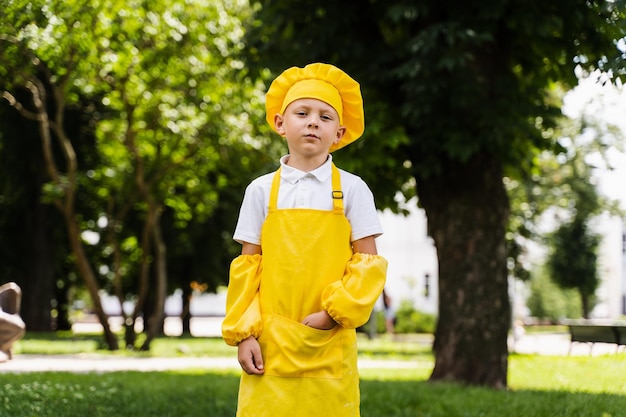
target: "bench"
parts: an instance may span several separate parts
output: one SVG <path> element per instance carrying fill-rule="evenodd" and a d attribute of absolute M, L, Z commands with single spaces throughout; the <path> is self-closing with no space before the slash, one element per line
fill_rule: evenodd
<path fill-rule="evenodd" d="M 9 282 L 0 286 L 0 362 L 4 362 L 8 360 L 12 359 L 12 347 L 13 343 L 23 337 L 25 330 L 25 324 L 19 314 L 21 301 L 21 290 L 19 286 L 13 282 Z"/>
<path fill-rule="evenodd" d="M 573 343 L 585 343 L 590 344 L 590 353 L 591 355 L 594 343 L 602 343 L 617 344 L 616 352 L 619 351 L 620 346 L 626 345 L 626 324 L 608 323 L 578 322 L 568 322 L 564 323 L 568 326 L 571 338 L 569 353 L 571 353 Z"/>

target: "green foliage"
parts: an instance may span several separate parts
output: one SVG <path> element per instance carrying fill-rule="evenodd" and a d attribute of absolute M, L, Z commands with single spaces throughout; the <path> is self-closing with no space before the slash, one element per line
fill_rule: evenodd
<path fill-rule="evenodd" d="M 436 323 L 436 316 L 426 313 L 418 311 L 413 305 L 411 301 L 405 300 L 401 302 L 399 307 L 396 312 L 396 318 L 395 331 L 400 334 L 405 333 L 425 333 L 434 334 Z"/>
<path fill-rule="evenodd" d="M 592 167 L 585 159 L 586 153 L 584 148 L 570 150 L 567 161 L 560 170 L 563 195 L 561 199 L 562 214 L 557 228 L 546 239 L 550 248 L 547 260 L 547 269 L 553 281 L 563 288 L 576 289 L 581 297 L 583 317 L 588 318 L 595 296 L 595 292 L 600 282 L 597 262 L 600 237 L 589 228 L 593 218 L 603 210 L 610 210 L 610 205 L 600 196 L 592 177 Z M 598 140 L 595 146 L 602 146 L 602 142 Z"/>
<path fill-rule="evenodd" d="M 553 280 L 563 288 L 575 289 L 579 292 L 582 302 L 582 314 L 584 318 L 588 318 L 595 298 L 595 292 L 600 283 L 597 261 L 600 237 L 589 229 L 586 218 L 582 218 L 577 215 L 570 221 L 559 226 L 557 230 L 550 236 L 551 250 L 547 262 L 547 266 Z"/>
<path fill-rule="evenodd" d="M 93 181 L 100 189 L 99 195 L 108 200 L 110 226 L 125 224 L 124 228 L 116 231 L 120 239 L 139 231 L 123 218 L 130 206 L 141 214 L 146 208 L 139 199 L 153 198 L 165 207 L 163 226 L 167 242 L 178 242 L 169 252 L 169 272 L 176 275 L 171 287 L 186 287 L 192 279 L 210 283 L 213 290 L 226 278 L 225 264 L 234 249 L 223 234 L 232 228 L 238 200 L 250 169 L 257 169 L 254 164 L 265 159 L 253 146 L 241 141 L 243 136 L 255 141 L 257 131 L 251 124 L 250 114 L 256 116 L 257 108 L 247 97 L 256 94 L 255 88 L 243 74 L 232 71 L 242 65 L 232 56 L 241 48 L 238 16 L 225 13 L 226 4 L 219 1 L 208 6 L 200 2 L 149 4 L 141 2 L 133 6 L 123 2 L 102 11 L 104 36 L 101 47 L 106 58 L 94 85 L 109 85 L 110 91 L 103 99 L 109 111 L 119 116 L 102 121 L 99 131 L 100 152 L 105 156 L 105 163 L 94 174 Z M 137 246 L 121 252 L 132 262 Z M 133 283 L 125 273 L 125 291 L 131 291 Z M 230 5 L 232 12 L 242 7 L 241 1 Z M 141 178 L 147 189 L 137 188 L 137 180 Z M 244 156 L 248 152 L 259 156 L 251 160 Z M 214 247 L 225 247 L 226 251 L 214 251 Z"/>
<path fill-rule="evenodd" d="M 624 135 L 618 127 L 607 123 L 597 114 L 582 114 L 574 119 L 562 119 L 554 130 L 544 133 L 557 139 L 558 153 L 553 154 L 545 152 L 537 157 L 532 170 L 518 179 L 506 177 L 505 182 L 511 205 L 511 215 L 508 223 L 507 240 L 509 260 L 509 270 L 512 276 L 522 280 L 529 280 L 531 265 L 524 262 L 528 259 L 525 246 L 530 242 L 540 243 L 545 232 L 537 228 L 542 215 L 549 210 L 555 210 L 559 215 L 587 217 L 589 220 L 598 213 L 605 212 L 615 215 L 623 215 L 623 211 L 619 209 L 619 203 L 600 194 L 597 188 L 597 170 L 602 169 L 612 169 L 607 157 L 611 150 L 622 150 L 624 142 Z M 591 108 L 605 109 L 611 104 L 599 101 L 590 103 Z M 590 81 L 601 82 L 601 78 L 591 77 Z"/>
<path fill-rule="evenodd" d="M 510 176 L 517 178 L 532 171 L 542 150 L 559 150 L 556 138 L 545 134 L 555 128 L 561 116 L 558 89 L 574 86 L 577 81 L 573 69 L 576 64 L 584 69 L 613 67 L 616 77 L 624 73 L 623 52 L 615 47 L 615 41 L 626 35 L 622 22 L 626 9 L 623 2 L 581 2 L 574 5 L 564 0 L 546 5 L 540 0 L 513 3 L 500 0 L 451 6 L 437 1 L 423 1 L 418 4 L 402 1 L 324 1 L 306 4 L 281 0 L 258 1 L 257 19 L 246 30 L 246 61 L 253 71 L 262 74 L 267 67 L 275 74 L 290 66 L 319 61 L 334 63 L 345 69 L 362 83 L 367 124 L 363 140 L 337 154 L 343 165 L 362 175 L 374 190 L 380 207 L 396 207 L 394 197 L 398 190 L 409 193 L 412 175 L 425 178 L 454 169 L 454 165 L 483 152 L 497 155 Z"/>
<path fill-rule="evenodd" d="M 540 270 L 530 281 L 530 293 L 528 298 L 526 304 L 530 311 L 531 316 L 541 319 L 546 319 L 555 322 L 564 318 L 579 318 L 581 313 L 581 307 L 580 296 L 576 290 L 568 289 L 562 289 L 553 282 L 544 270 Z"/>
<path fill-rule="evenodd" d="M 600 242 L 599 236 L 591 232 L 586 224 L 576 217 L 573 221 L 562 225 L 552 234 L 553 248 L 548 263 L 548 267 L 552 277 L 559 285 L 565 288 L 575 288 L 589 295 L 593 294 L 599 284 L 599 279 L 597 267 L 597 249 Z"/>
<path fill-rule="evenodd" d="M 162 213 L 161 232 L 169 242 L 177 242 L 167 251 L 169 272 L 175 275 L 170 287 L 187 288 L 191 280 L 209 283 L 210 290 L 226 282 L 228 264 L 237 248 L 230 238 L 244 188 L 252 177 L 274 165 L 281 143 L 264 135 L 268 129 L 255 123 L 264 119 L 261 87 L 250 78 L 236 54 L 243 48 L 241 23 L 251 11 L 246 1 L 205 2 L 201 1 L 151 2 L 141 1 L 68 1 L 46 0 L 31 2 L 3 1 L 3 18 L 0 22 L 1 91 L 7 100 L 28 115 L 30 98 L 17 93 L 38 91 L 51 113 L 51 128 L 66 132 L 71 140 L 63 148 L 54 143 L 51 150 L 61 171 L 75 163 L 71 156 L 78 154 L 76 177 L 61 173 L 44 186 L 45 203 L 60 203 L 69 186 L 78 188 L 77 217 L 81 230 L 99 234 L 100 240 L 86 249 L 94 270 L 99 271 L 100 285 L 124 299 L 135 298 L 141 285 L 137 275 L 148 270 L 155 257 L 149 244 L 154 225 L 148 220 L 153 213 Z M 59 108 L 58 118 L 52 115 Z"/>

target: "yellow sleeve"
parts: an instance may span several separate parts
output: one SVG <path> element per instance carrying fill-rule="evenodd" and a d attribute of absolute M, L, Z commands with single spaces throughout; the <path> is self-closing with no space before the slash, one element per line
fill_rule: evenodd
<path fill-rule="evenodd" d="M 386 281 L 387 261 L 383 256 L 359 253 L 354 253 L 347 265 L 344 275 L 341 280 L 332 283 L 325 288 L 322 294 L 322 306 L 337 323 L 346 328 L 358 328 L 368 321 L 373 308 L 383 289 Z"/>
<path fill-rule="evenodd" d="M 261 262 L 262 256 L 258 254 L 252 255 L 241 255 L 234 259 L 230 265 L 229 282 L 226 303 L 226 314 L 222 326 L 222 336 L 228 345 L 235 346 L 240 342 L 250 336 L 258 337 L 262 329 L 259 298 L 259 289 L 261 273 Z"/>

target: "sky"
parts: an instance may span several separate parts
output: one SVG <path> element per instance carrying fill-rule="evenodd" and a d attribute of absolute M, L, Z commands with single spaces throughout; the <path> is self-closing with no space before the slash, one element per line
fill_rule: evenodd
<path fill-rule="evenodd" d="M 626 151 L 626 86 L 617 81 L 617 85 L 606 82 L 606 76 L 599 73 L 593 73 L 589 77 L 581 79 L 577 87 L 567 93 L 564 99 L 563 113 L 570 118 L 579 118 L 583 113 L 606 123 L 620 128 L 623 133 L 622 146 Z M 622 208 L 626 209 L 626 153 L 613 148 L 607 153 L 609 162 L 614 170 L 603 170 L 599 176 L 599 190 L 608 197 L 620 201 Z"/>

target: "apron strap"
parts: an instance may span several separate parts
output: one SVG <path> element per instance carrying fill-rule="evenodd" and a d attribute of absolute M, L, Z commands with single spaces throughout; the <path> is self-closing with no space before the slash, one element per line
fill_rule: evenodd
<path fill-rule="evenodd" d="M 331 163 L 332 171 L 332 189 L 333 209 L 334 213 L 343 214 L 344 210 L 343 199 L 343 194 L 342 190 L 339 170 L 337 168 L 334 163 Z"/>
<path fill-rule="evenodd" d="M 270 195 L 268 211 L 274 211 L 277 207 L 278 196 L 278 192 L 280 184 L 281 174 L 281 168 L 280 166 L 274 175 L 270 192 Z"/>
<path fill-rule="evenodd" d="M 333 212 L 340 214 L 344 214 L 343 195 L 341 184 L 340 173 L 334 163 L 331 163 L 331 170 L 332 193 L 333 207 Z M 278 193 L 281 177 L 281 167 L 275 172 L 272 183 L 270 194 L 268 210 L 271 211 L 277 209 Z"/>

